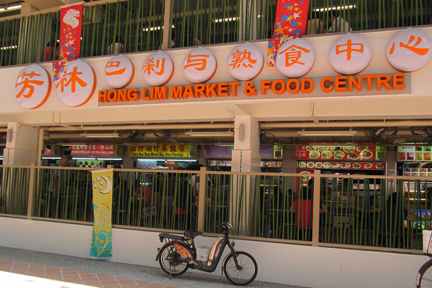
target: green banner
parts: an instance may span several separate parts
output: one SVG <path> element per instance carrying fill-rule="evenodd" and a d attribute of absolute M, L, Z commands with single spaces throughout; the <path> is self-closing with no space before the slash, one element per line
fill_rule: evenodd
<path fill-rule="evenodd" d="M 93 202 L 94 218 L 90 255 L 90 258 L 99 259 L 107 259 L 112 257 L 112 202 L 112 189 L 113 169 L 101 169 L 92 171 Z"/>

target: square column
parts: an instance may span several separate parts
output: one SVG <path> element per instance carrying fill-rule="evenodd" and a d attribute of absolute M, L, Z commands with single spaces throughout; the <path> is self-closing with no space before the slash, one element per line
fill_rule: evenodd
<path fill-rule="evenodd" d="M 260 133 L 258 121 L 249 116 L 237 116 L 235 119 L 235 132 L 234 149 L 232 152 L 232 163 L 231 167 L 233 172 L 260 172 L 261 156 L 259 152 L 260 143 L 259 134 Z M 236 232 L 242 235 L 248 236 L 252 226 L 253 214 L 254 210 L 252 206 L 254 202 L 256 181 L 260 181 L 253 175 L 233 175 L 233 180 L 232 190 L 230 194 L 230 207 L 236 207 L 235 209 L 231 209 L 230 220 Z"/>
<path fill-rule="evenodd" d="M 33 127 L 10 122 L 8 123 L 7 134 L 6 148 L 4 150 L 3 165 L 30 165 L 37 162 L 38 136 L 39 138 L 38 127 Z"/>

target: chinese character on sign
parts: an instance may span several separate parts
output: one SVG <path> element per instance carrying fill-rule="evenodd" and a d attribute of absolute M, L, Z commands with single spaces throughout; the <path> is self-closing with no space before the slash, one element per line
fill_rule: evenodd
<path fill-rule="evenodd" d="M 179 145 L 179 152 L 185 152 L 185 145 Z"/>
<path fill-rule="evenodd" d="M 364 70 L 369 64 L 371 60 L 372 56 L 372 48 L 367 39 L 360 35 L 356 34 L 347 33 L 336 40 L 333 44 L 329 51 L 329 57 L 330 63 L 333 69 L 339 73 L 349 75 L 357 74 Z"/>
<path fill-rule="evenodd" d="M 93 94 L 94 87 L 96 82 L 95 74 L 93 70 L 87 63 L 83 61 L 78 59 L 68 63 L 66 70 L 65 76 L 60 79 L 59 80 L 56 85 L 56 92 L 59 98 L 65 105 L 70 106 L 78 106 L 82 105 L 88 101 Z"/>
<path fill-rule="evenodd" d="M 227 69 L 231 76 L 238 80 L 250 80 L 256 77 L 260 72 L 263 66 L 264 62 L 263 56 L 261 50 L 255 45 L 248 43 L 238 45 L 231 50 L 229 56 L 227 60 Z"/>
<path fill-rule="evenodd" d="M 173 63 L 170 57 L 165 53 L 160 51 L 156 52 L 150 54 L 145 60 L 141 70 L 142 75 L 144 79 L 149 85 L 153 86 L 157 86 L 165 84 L 171 77 L 173 73 L 174 69 Z"/>
<path fill-rule="evenodd" d="M 387 59 L 392 66 L 397 69 L 402 71 L 409 72 L 417 71 L 426 65 L 430 61 L 432 54 L 431 50 L 432 42 L 428 34 L 418 29 L 407 29 L 399 32 L 393 36 L 387 44 L 386 53 Z"/>
<path fill-rule="evenodd" d="M 351 39 L 349 39 L 346 44 L 338 45 L 336 45 L 336 55 L 338 55 L 342 53 L 347 53 L 347 59 L 348 61 L 351 60 L 353 51 L 354 52 L 363 53 L 364 51 L 364 44 L 362 43 L 352 43 Z M 343 48 L 346 47 L 345 49 Z"/>
<path fill-rule="evenodd" d="M 310 53 L 310 50 L 305 48 L 294 45 L 291 45 L 291 46 L 279 52 L 281 54 L 285 54 L 285 66 L 288 67 L 296 63 L 301 65 L 305 65 L 305 63 L 299 61 L 302 56 L 302 53 Z"/>
<path fill-rule="evenodd" d="M 253 68 L 253 64 L 254 64 L 258 61 L 251 58 L 251 52 L 246 49 L 242 50 L 244 51 L 236 50 L 233 54 L 232 52 L 232 57 L 231 64 L 228 65 L 232 67 L 232 69 L 238 68 L 242 65 L 247 68 L 249 68 L 247 67 Z"/>
<path fill-rule="evenodd" d="M 168 150 L 168 149 L 167 145 L 162 145 L 161 148 L 161 152 L 167 152 Z"/>
<path fill-rule="evenodd" d="M 162 61 L 158 59 L 157 61 L 156 59 L 156 65 L 154 62 L 154 57 L 151 58 L 146 60 L 143 67 L 143 71 L 144 75 L 146 73 L 149 75 L 153 72 L 158 75 L 162 75 L 164 72 L 165 62 L 165 58 L 162 59 Z M 155 71 L 155 68 L 159 70 L 160 71 Z"/>
<path fill-rule="evenodd" d="M 124 73 L 126 69 L 127 68 L 116 69 L 115 68 L 119 68 L 121 62 L 119 61 L 110 61 L 112 62 L 108 62 L 105 69 L 105 74 L 108 76 L 115 75 L 119 75 Z M 109 68 L 114 68 L 114 69 L 107 69 Z M 110 70 L 112 71 L 110 72 L 109 70 Z"/>
<path fill-rule="evenodd" d="M 176 145 L 170 145 L 169 150 L 170 148 L 170 152 L 177 152 L 177 148 Z"/>
<path fill-rule="evenodd" d="M 24 68 L 20 73 L 16 81 L 15 88 L 15 97 L 20 105 L 24 108 L 36 108 L 42 105 L 48 99 L 48 95 L 50 91 L 51 84 L 51 80 L 47 71 L 42 67 L 36 64 L 32 64 Z"/>
<path fill-rule="evenodd" d="M 105 67 L 105 75 L 104 73 L 105 80 L 110 87 L 117 88 L 121 88 L 127 85 L 132 79 L 134 72 L 134 68 L 132 63 L 127 57 L 122 55 L 119 55 L 112 58 L 107 63 Z"/>
<path fill-rule="evenodd" d="M 185 69 L 189 67 L 196 67 L 194 68 L 199 71 L 203 71 L 206 67 L 207 63 L 207 58 L 211 56 L 207 55 L 195 55 L 189 54 L 187 58 L 186 65 L 184 66 L 184 70 Z M 194 66 L 199 66 L 197 67 Z"/>
<path fill-rule="evenodd" d="M 206 81 L 210 79 L 213 75 L 216 69 L 217 64 L 216 59 L 213 53 L 209 49 L 201 47 L 199 47 L 191 50 L 185 57 L 183 61 L 183 72 L 185 76 L 190 82 L 195 83 L 201 83 Z"/>
<path fill-rule="evenodd" d="M 18 77 L 24 80 L 18 83 L 14 86 L 17 87 L 22 85 L 22 87 L 20 91 L 16 96 L 16 98 L 20 98 L 22 96 L 26 98 L 30 98 L 33 94 L 35 88 L 34 85 L 38 85 L 40 86 L 44 84 L 44 81 L 36 80 L 29 80 L 35 76 L 42 76 L 39 74 L 37 74 L 33 71 L 30 72 L 32 73 L 28 73 L 24 72 Z M 28 91 L 25 95 L 24 92 L 27 90 Z"/>

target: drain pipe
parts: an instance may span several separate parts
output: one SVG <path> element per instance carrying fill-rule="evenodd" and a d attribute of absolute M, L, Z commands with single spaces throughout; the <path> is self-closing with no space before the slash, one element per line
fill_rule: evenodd
<path fill-rule="evenodd" d="M 39 129 L 39 135 L 38 142 L 37 159 L 36 166 L 41 166 L 42 162 L 41 162 L 43 146 L 44 144 L 44 138 L 45 128 L 41 127 Z"/>

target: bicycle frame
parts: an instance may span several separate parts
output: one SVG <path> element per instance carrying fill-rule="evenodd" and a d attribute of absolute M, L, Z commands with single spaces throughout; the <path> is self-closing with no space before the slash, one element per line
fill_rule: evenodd
<path fill-rule="evenodd" d="M 227 230 L 222 233 L 224 234 L 223 241 L 219 240 L 214 243 L 210 253 L 209 260 L 207 261 L 201 261 L 196 259 L 196 249 L 194 239 L 197 236 L 202 234 L 194 234 L 194 237 L 186 237 L 178 235 L 168 234 L 163 233 L 159 235 L 160 241 L 166 240 L 167 244 L 171 242 L 174 244 L 180 245 L 188 251 L 191 257 L 185 258 L 182 257 L 179 261 L 187 263 L 189 268 L 203 271 L 208 272 L 214 272 L 220 260 L 224 250 L 227 245 L 231 251 L 225 258 L 232 254 L 234 259 L 235 264 L 238 269 L 242 269 L 237 260 L 237 256 L 233 247 L 229 241 L 229 231 Z M 158 253 L 156 256 L 156 262 L 159 257 L 162 250 L 158 249 Z"/>

